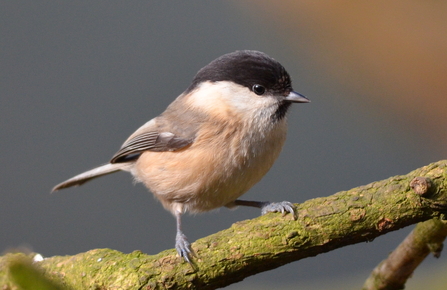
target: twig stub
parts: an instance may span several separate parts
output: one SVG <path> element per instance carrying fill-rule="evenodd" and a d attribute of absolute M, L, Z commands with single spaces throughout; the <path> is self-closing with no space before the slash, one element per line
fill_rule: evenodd
<path fill-rule="evenodd" d="M 414 190 L 416 194 L 423 196 L 427 194 L 429 191 L 432 185 L 432 183 L 430 179 L 429 178 L 421 177 L 415 177 L 410 183 L 410 187 Z"/>

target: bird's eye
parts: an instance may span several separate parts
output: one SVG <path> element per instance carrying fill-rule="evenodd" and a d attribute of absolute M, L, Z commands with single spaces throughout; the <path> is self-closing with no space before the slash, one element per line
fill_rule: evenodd
<path fill-rule="evenodd" d="M 262 85 L 257 84 L 253 85 L 252 90 L 252 91 L 258 95 L 262 95 L 264 94 L 266 89 Z"/>

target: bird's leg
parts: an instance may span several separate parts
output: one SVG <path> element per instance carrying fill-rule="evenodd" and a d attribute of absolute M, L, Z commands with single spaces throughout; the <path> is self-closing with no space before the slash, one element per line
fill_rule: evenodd
<path fill-rule="evenodd" d="M 191 260 L 191 256 L 195 256 L 194 252 L 191 247 L 191 245 L 188 241 L 186 236 L 183 233 L 181 229 L 181 214 L 180 212 L 176 212 L 175 214 L 177 230 L 176 234 L 176 238 L 175 247 L 179 255 L 185 259 L 188 263 L 192 264 Z"/>
<path fill-rule="evenodd" d="M 295 208 L 293 204 L 287 201 L 279 202 L 272 202 L 266 201 L 262 202 L 258 201 L 236 200 L 231 203 L 231 204 L 227 205 L 228 207 L 235 206 L 248 206 L 260 208 L 261 210 L 262 215 L 263 215 L 270 212 L 280 212 L 284 214 L 288 213 L 292 214 L 294 219 L 298 218 L 297 217 L 295 212 Z"/>

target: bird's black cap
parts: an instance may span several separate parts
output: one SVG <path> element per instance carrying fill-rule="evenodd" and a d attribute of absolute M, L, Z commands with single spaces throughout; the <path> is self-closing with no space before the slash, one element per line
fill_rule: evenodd
<path fill-rule="evenodd" d="M 274 59 L 262 52 L 250 50 L 243 50 L 226 54 L 214 60 L 200 70 L 193 79 L 192 83 L 186 92 L 192 91 L 201 83 L 207 81 L 215 82 L 222 81 L 231 81 L 251 89 L 256 84 L 264 86 L 266 90 L 274 94 L 288 94 L 292 89 L 290 76 L 282 65 Z"/>

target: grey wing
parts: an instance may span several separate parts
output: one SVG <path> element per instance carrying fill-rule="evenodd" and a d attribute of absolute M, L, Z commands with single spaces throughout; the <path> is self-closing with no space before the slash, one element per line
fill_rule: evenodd
<path fill-rule="evenodd" d="M 110 163 L 118 163 L 130 161 L 138 158 L 142 152 L 147 151 L 173 151 L 181 149 L 189 145 L 193 142 L 194 138 L 187 138 L 179 137 L 172 133 L 168 132 L 159 132 L 152 131 L 148 132 L 142 133 L 131 138 L 124 143 L 121 148 L 112 158 Z"/>

